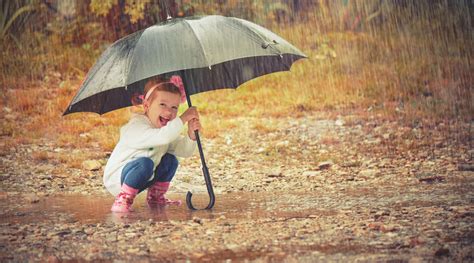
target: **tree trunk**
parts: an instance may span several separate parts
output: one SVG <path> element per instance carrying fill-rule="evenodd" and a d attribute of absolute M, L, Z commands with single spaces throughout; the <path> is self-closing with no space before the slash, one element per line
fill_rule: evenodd
<path fill-rule="evenodd" d="M 161 0 L 159 1 L 160 13 L 160 21 L 166 21 L 168 17 L 178 17 L 179 8 L 175 0 Z"/>

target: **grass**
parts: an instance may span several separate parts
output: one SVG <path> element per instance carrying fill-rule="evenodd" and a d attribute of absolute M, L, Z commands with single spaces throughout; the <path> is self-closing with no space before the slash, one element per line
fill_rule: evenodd
<path fill-rule="evenodd" d="M 404 34 L 388 31 L 384 32 L 323 30 L 314 20 L 285 27 L 274 27 L 274 31 L 301 49 L 310 58 L 297 61 L 289 72 L 280 72 L 249 81 L 236 90 L 220 90 L 194 95 L 193 102 L 200 110 L 204 128 L 203 137 L 216 138 L 239 125 L 235 117 L 246 116 L 262 119 L 269 117 L 299 117 L 319 111 L 341 111 L 354 108 L 365 109 L 370 108 L 386 116 L 401 115 L 406 119 L 419 118 L 445 119 L 454 118 L 470 119 L 474 115 L 472 66 L 470 61 L 474 44 L 472 39 L 454 38 L 447 31 L 444 36 L 434 29 L 424 33 Z M 106 45 L 95 40 L 89 45 L 74 46 L 63 42 L 54 34 L 50 36 L 24 36 L 34 39 L 19 48 L 3 43 L 1 70 L 1 87 L 0 104 L 3 115 L 1 133 L 6 140 L 27 143 L 44 139 L 55 140 L 60 147 L 76 147 L 98 143 L 101 148 L 111 152 L 118 139 L 119 127 L 128 121 L 131 109 L 123 109 L 100 116 L 88 113 L 74 114 L 63 117 L 63 112 L 78 89 L 87 72 Z M 271 123 L 258 122 L 248 127 L 262 133 L 267 133 L 275 130 Z M 336 143 L 329 135 L 326 143 Z M 45 156 L 35 156 L 40 161 Z"/>

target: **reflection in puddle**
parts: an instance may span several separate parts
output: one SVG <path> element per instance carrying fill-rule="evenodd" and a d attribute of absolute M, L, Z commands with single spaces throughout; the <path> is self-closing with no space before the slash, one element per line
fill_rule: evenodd
<path fill-rule="evenodd" d="M 145 195 L 138 196 L 133 206 L 134 211 L 130 213 L 110 213 L 110 208 L 114 199 L 110 196 L 59 195 L 41 198 L 38 203 L 18 202 L 18 197 L 8 197 L 1 201 L 0 208 L 3 212 L 0 216 L 0 222 L 23 223 L 63 219 L 67 221 L 85 223 L 128 223 L 145 220 L 156 221 L 182 221 L 191 220 L 195 217 L 206 219 L 218 218 L 223 216 L 229 219 L 249 218 L 302 217 L 317 213 L 314 209 L 307 206 L 300 207 L 296 206 L 294 200 L 308 199 L 308 196 L 278 195 L 239 193 L 216 195 L 217 202 L 212 210 L 204 210 L 192 211 L 187 208 L 183 200 L 183 206 L 169 206 L 150 208 L 146 205 Z M 209 198 L 205 195 L 196 195 L 193 201 L 196 207 L 206 207 Z M 173 199 L 182 199 L 183 195 L 172 194 L 168 196 Z"/>

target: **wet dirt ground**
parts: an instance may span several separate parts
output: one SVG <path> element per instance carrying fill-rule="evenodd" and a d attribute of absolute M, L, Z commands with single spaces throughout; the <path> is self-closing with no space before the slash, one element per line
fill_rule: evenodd
<path fill-rule="evenodd" d="M 102 198 L 78 195 L 69 195 L 42 197 L 32 201 L 4 196 L 1 207 L 3 213 L 0 219 L 2 244 L 2 260 L 22 261 L 27 260 L 112 260 L 117 259 L 149 261 L 161 260 L 166 261 L 184 260 L 203 261 L 227 260 L 240 261 L 320 261 L 392 260 L 413 261 L 431 259 L 446 260 L 456 259 L 463 260 L 472 259 L 473 254 L 472 191 L 473 177 L 448 184 L 438 185 L 407 185 L 402 189 L 391 185 L 364 189 L 345 187 L 333 192 L 255 193 L 237 193 L 217 195 L 218 202 L 212 211 L 190 211 L 184 205 L 148 209 L 142 196 L 134 203 L 135 213 L 119 214 L 109 212 L 112 199 L 106 196 Z M 196 199 L 197 204 L 205 205 L 207 201 L 204 195 Z M 169 197 L 181 199 L 180 195 L 174 194 Z"/>
<path fill-rule="evenodd" d="M 226 136 L 206 140 L 204 146 L 208 151 L 209 166 L 217 194 L 215 207 L 210 211 L 189 211 L 185 205 L 148 209 L 142 193 L 134 203 L 135 212 L 127 214 L 113 214 L 109 210 L 114 198 L 106 193 L 101 184 L 101 171 L 68 170 L 73 176 L 66 177 L 54 170 L 59 166 L 42 162 L 40 170 L 17 160 L 27 160 L 32 149 L 63 151 L 48 143 L 38 146 L 24 145 L 1 155 L 2 169 L 0 202 L 0 261 L 22 262 L 27 261 L 76 261 L 195 262 L 255 262 L 376 261 L 417 262 L 474 261 L 474 173 L 470 164 L 472 152 L 467 125 L 458 124 L 459 131 L 456 136 L 442 128 L 450 126 L 440 124 L 415 127 L 391 121 L 365 119 L 343 116 L 335 121 L 310 118 L 292 120 L 274 119 L 262 133 L 245 126 Z M 183 161 L 169 197 L 183 200 L 189 186 L 202 184 L 202 177 L 196 175 L 197 157 Z M 208 201 L 205 193 L 197 191 L 193 200 L 196 206 L 205 207 Z M 270 125 L 284 128 L 270 129 Z"/>

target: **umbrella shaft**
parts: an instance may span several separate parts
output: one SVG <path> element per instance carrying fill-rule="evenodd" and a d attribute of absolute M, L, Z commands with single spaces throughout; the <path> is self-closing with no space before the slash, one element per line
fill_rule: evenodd
<path fill-rule="evenodd" d="M 204 154 L 201 143 L 199 133 L 198 131 L 193 132 L 195 133 L 196 140 L 198 147 L 199 152 L 202 165 L 203 168 L 207 168 L 206 162 L 204 156 Z"/>

